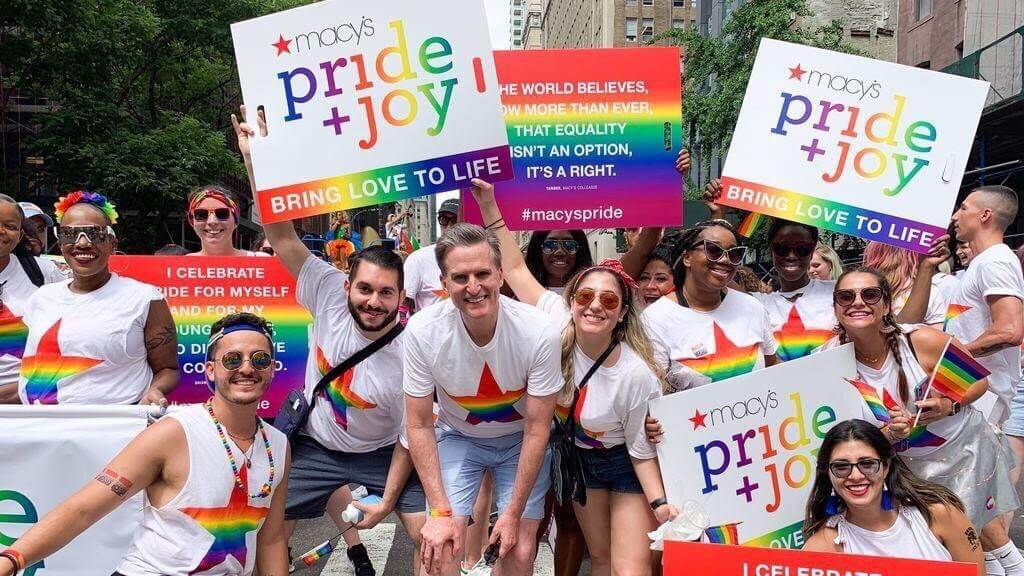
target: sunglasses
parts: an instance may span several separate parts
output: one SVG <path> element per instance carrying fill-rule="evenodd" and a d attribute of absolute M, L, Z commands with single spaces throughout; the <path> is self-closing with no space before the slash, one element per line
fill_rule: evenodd
<path fill-rule="evenodd" d="M 841 289 L 835 290 L 833 297 L 835 304 L 844 307 L 848 307 L 854 304 L 859 294 L 862 301 L 867 305 L 874 305 L 878 303 L 882 300 L 883 294 L 881 287 L 869 287 L 858 291 L 851 289 Z"/>
<path fill-rule="evenodd" d="M 792 253 L 801 259 L 810 256 L 813 252 L 816 246 L 812 243 L 788 244 L 780 243 L 772 243 L 771 248 L 772 252 L 776 257 L 783 258 Z"/>
<path fill-rule="evenodd" d="M 828 467 L 832 475 L 837 478 L 846 478 L 850 476 L 855 465 L 864 476 L 872 477 L 878 475 L 882 468 L 883 460 L 876 458 L 863 458 L 854 463 L 843 460 L 837 460 L 829 463 Z"/>
<path fill-rule="evenodd" d="M 265 246 L 258 249 L 262 252 L 269 255 L 274 255 L 275 253 L 274 248 L 271 246 Z"/>
<path fill-rule="evenodd" d="M 236 351 L 230 351 L 221 356 L 220 363 L 226 370 L 233 371 L 239 370 L 247 359 L 253 369 L 259 371 L 263 371 L 269 369 L 273 364 L 273 357 L 268 351 L 257 351 L 253 353 L 247 358 L 240 352 Z"/>
<path fill-rule="evenodd" d="M 598 292 L 592 288 L 580 288 L 573 294 L 573 301 L 578 305 L 582 307 L 587 307 L 597 298 L 601 306 L 607 310 L 614 310 L 619 307 L 621 300 L 619 296 L 613 292 L 605 291 Z"/>
<path fill-rule="evenodd" d="M 738 265 L 742 263 L 747 249 L 747 246 L 737 246 L 726 249 L 716 242 L 709 240 L 704 240 L 693 247 L 696 248 L 703 248 L 708 260 L 715 262 L 722 261 L 725 257 L 732 265 Z"/>
<path fill-rule="evenodd" d="M 573 240 L 545 240 L 542 244 L 542 251 L 546 254 L 551 254 L 561 248 L 566 252 L 570 254 L 575 254 L 579 249 L 579 244 Z"/>
<path fill-rule="evenodd" d="M 227 221 L 231 218 L 232 214 L 231 210 L 227 208 L 219 208 L 212 210 L 212 212 L 217 220 L 222 222 Z M 211 212 L 209 209 L 197 208 L 192 213 L 192 217 L 194 221 L 207 221 Z"/>
<path fill-rule="evenodd" d="M 83 236 L 91 244 L 106 242 L 110 236 L 115 235 L 113 230 L 110 226 L 105 227 L 101 226 L 92 225 L 90 226 L 61 226 L 56 229 L 57 237 L 60 243 L 68 245 L 78 243 Z"/>

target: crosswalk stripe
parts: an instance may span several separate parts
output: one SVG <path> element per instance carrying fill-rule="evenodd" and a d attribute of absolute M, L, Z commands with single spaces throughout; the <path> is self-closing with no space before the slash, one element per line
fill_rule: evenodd
<path fill-rule="evenodd" d="M 396 525 L 382 522 L 370 530 L 360 530 L 359 534 L 377 573 L 380 574 L 384 572 L 388 557 L 395 535 Z M 343 543 L 333 552 L 320 576 L 354 576 L 354 569 L 346 554 L 346 549 Z"/>

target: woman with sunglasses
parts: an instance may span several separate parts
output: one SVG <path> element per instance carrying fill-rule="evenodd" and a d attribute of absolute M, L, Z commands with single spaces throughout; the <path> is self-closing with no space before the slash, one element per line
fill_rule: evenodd
<path fill-rule="evenodd" d="M 239 209 L 230 191 L 220 186 L 210 185 L 195 189 L 189 196 L 188 215 L 189 222 L 201 242 L 201 250 L 190 255 L 196 256 L 269 256 L 264 252 L 237 249 L 234 244 L 234 238 L 238 225 Z"/>
<path fill-rule="evenodd" d="M 722 219 L 699 223 L 679 236 L 674 252 L 674 292 L 648 306 L 643 315 L 651 340 L 669 368 L 669 388 L 674 391 L 723 380 L 777 363 L 776 346 L 767 312 L 762 304 L 750 295 L 728 287 L 744 257 L 746 248 L 739 245 L 739 237 L 732 225 Z"/>
<path fill-rule="evenodd" d="M 906 465 L 920 477 L 943 486 L 959 497 L 972 524 L 981 530 L 980 537 L 986 551 L 1004 550 L 1010 543 L 998 515 L 1018 508 L 1019 501 L 1009 476 L 1013 457 L 1005 443 L 972 405 L 988 388 L 987 378 L 970 385 L 961 403 L 933 392 L 924 397 L 930 379 L 948 344 L 968 353 L 957 340 L 933 328 L 898 325 L 892 311 L 892 291 L 884 275 L 873 269 L 863 268 L 847 272 L 838 280 L 834 296 L 834 310 L 838 321 L 837 336 L 822 348 L 827 349 L 850 342 L 854 345 L 858 376 L 852 383 L 864 395 L 882 400 L 884 408 L 864 403 L 864 419 L 877 424 Z M 910 428 L 919 411 L 920 416 L 917 428 Z"/>
<path fill-rule="evenodd" d="M 490 184 L 475 179 L 473 192 L 485 221 L 501 241 L 502 267 L 506 281 L 521 302 L 537 305 L 563 326 L 562 368 L 566 383 L 556 412 L 564 422 L 574 398 L 578 394 L 574 410 L 576 446 L 580 448 L 587 488 L 587 505 L 572 504 L 591 555 L 591 571 L 596 575 L 615 573 L 645 574 L 650 572 L 651 556 L 646 532 L 679 513 L 667 503 L 653 446 L 648 443 L 643 429 L 648 400 L 660 396 L 663 376 L 641 322 L 638 287 L 615 259 L 588 267 L 568 280 L 562 297 L 550 291 L 531 274 L 510 232 L 504 225 Z M 561 574 L 566 567 L 565 550 L 556 545 L 556 570 Z M 577 386 L 596 362 L 601 362 L 581 392 Z M 556 513 L 559 534 L 563 531 L 567 509 Z"/>
<path fill-rule="evenodd" d="M 586 235 L 582 230 L 556 230 L 552 231 L 535 231 L 531 235 L 526 252 L 526 266 L 538 282 L 548 290 L 561 294 L 568 280 L 581 270 L 592 266 L 593 262 Z"/>
<path fill-rule="evenodd" d="M 918 478 L 895 454 L 890 443 L 874 425 L 862 420 L 850 420 L 835 425 L 826 435 L 818 453 L 816 477 L 807 506 L 804 533 L 807 538 L 803 550 L 941 561 L 973 562 L 981 576 L 986 572 L 978 534 L 964 513 L 964 506 L 957 496 L 944 487 Z"/>
<path fill-rule="evenodd" d="M 914 252 L 876 242 L 869 242 L 863 253 L 863 266 L 876 269 L 886 276 L 887 280 L 893 291 L 893 312 L 901 322 L 913 322 L 920 321 L 928 325 L 941 328 L 951 299 L 958 289 L 959 281 L 953 276 L 939 271 L 937 266 L 948 259 L 949 251 L 944 241 L 942 245 L 942 252 L 937 252 L 935 257 L 926 257 Z M 923 314 L 908 308 L 905 316 L 903 311 L 910 300 L 914 289 L 922 291 L 921 302 L 925 301 L 923 295 L 927 290 L 927 304 Z M 921 286 L 917 285 L 917 278 L 921 278 Z"/>
<path fill-rule="evenodd" d="M 114 207 L 103 195 L 78 190 L 63 197 L 55 204 L 61 253 L 71 269 L 71 279 L 41 287 L 27 301 L 23 319 L 29 330 L 21 368 L 18 391 L 23 404 L 167 404 L 166 395 L 177 386 L 179 378 L 175 324 L 162 293 L 155 287 L 111 273 L 108 260 L 118 245 L 112 226 L 118 217 Z"/>

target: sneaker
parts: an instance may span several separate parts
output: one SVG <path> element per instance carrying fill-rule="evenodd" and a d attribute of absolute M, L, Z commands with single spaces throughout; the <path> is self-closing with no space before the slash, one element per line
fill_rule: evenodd
<path fill-rule="evenodd" d="M 290 546 L 287 548 L 288 552 L 289 574 L 293 573 L 295 570 L 294 560 L 292 556 L 292 550 Z"/>
<path fill-rule="evenodd" d="M 368 556 L 367 550 L 363 544 L 359 544 L 349 548 L 346 553 L 353 565 L 356 576 L 375 576 L 375 570 Z"/>

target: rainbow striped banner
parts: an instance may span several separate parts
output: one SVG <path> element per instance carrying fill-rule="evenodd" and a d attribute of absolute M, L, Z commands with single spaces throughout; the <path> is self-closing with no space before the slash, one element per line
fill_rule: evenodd
<path fill-rule="evenodd" d="M 206 347 L 211 325 L 220 318 L 230 313 L 248 312 L 264 317 L 272 323 L 275 331 L 275 359 L 277 368 L 273 383 L 260 402 L 260 415 L 267 417 L 274 416 L 290 390 L 303 388 L 308 350 L 308 337 L 311 315 L 295 301 L 295 281 L 277 258 L 249 257 L 199 257 L 119 256 L 111 257 L 110 267 L 115 273 L 157 286 L 165 295 L 176 324 L 179 356 L 180 384 L 168 397 L 172 403 L 186 404 L 203 402 L 210 394 L 204 371 Z"/>
<path fill-rule="evenodd" d="M 738 533 L 738 526 L 743 522 L 737 522 L 718 526 L 710 527 L 705 530 L 705 534 L 711 543 L 719 544 L 736 545 L 740 544 Z"/>
<path fill-rule="evenodd" d="M 673 46 L 618 49 L 497 51 L 495 57 L 515 180 L 496 186 L 495 194 L 508 227 L 513 230 L 658 226 L 680 226 L 683 221 L 682 181 L 673 164 L 681 144 L 680 52 Z M 467 191 L 462 195 L 465 220 L 482 224 L 476 203 Z"/>
<path fill-rule="evenodd" d="M 750 238 L 767 218 L 764 214 L 754 212 L 750 212 L 743 220 L 740 224 L 737 230 L 739 234 L 745 237 Z"/>
<path fill-rule="evenodd" d="M 941 394 L 957 402 L 962 402 L 967 390 L 975 383 L 987 377 L 991 372 L 974 359 L 969 353 L 952 343 L 952 337 L 947 344 L 944 352 L 936 367 L 929 389 L 935 389 Z"/>
<path fill-rule="evenodd" d="M 324 542 L 320 545 L 304 554 L 299 558 L 307 567 L 311 566 L 334 550 L 334 546 L 330 540 Z"/>

